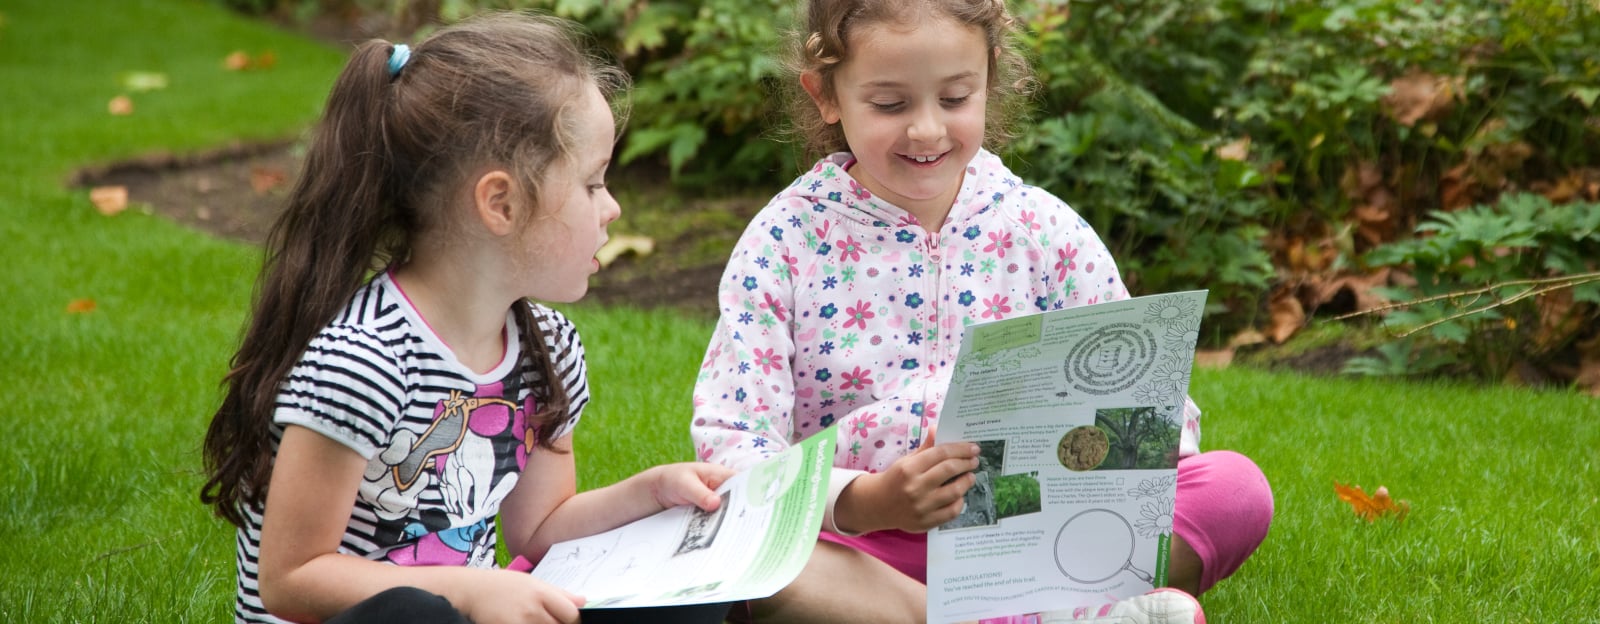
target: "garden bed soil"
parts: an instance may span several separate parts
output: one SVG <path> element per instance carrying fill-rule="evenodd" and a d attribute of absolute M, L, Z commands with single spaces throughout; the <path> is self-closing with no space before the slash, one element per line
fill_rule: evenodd
<path fill-rule="evenodd" d="M 148 212 L 215 236 L 251 244 L 263 244 L 301 165 L 298 144 L 292 141 L 235 144 L 197 154 L 156 154 L 80 170 L 67 183 L 73 187 L 126 186 L 131 209 Z M 649 255 L 623 254 L 593 278 L 585 301 L 610 306 L 626 305 L 645 309 L 667 308 L 707 320 L 716 316 L 716 286 L 737 231 L 708 231 L 714 227 L 737 228 L 763 203 L 756 196 L 742 202 L 730 202 L 726 198 L 699 200 L 687 197 L 653 172 L 635 170 L 617 173 L 612 186 L 646 198 L 675 194 L 683 207 L 674 211 L 686 215 L 709 209 L 740 212 L 732 219 L 706 219 L 703 226 L 687 229 L 671 240 L 657 240 Z M 1343 345 L 1279 354 L 1271 343 L 1259 343 L 1234 350 L 1202 354 L 1201 365 L 1226 366 L 1237 361 L 1261 368 L 1293 370 L 1320 375 L 1336 374 L 1357 351 Z M 728 241 L 727 250 L 706 252 L 707 242 Z"/>
<path fill-rule="evenodd" d="M 81 170 L 68 180 L 69 186 L 85 189 L 104 186 L 125 186 L 131 209 L 144 211 L 219 237 L 252 244 L 264 243 L 299 170 L 300 160 L 295 142 L 239 143 L 197 154 L 179 155 L 161 153 Z M 709 237 L 708 232 L 691 230 L 679 235 L 677 240 L 657 241 L 650 255 L 623 254 L 593 278 L 586 300 L 606 305 L 628 305 L 644 308 L 670 308 L 707 319 L 715 317 L 715 289 L 723 268 L 721 261 L 708 262 L 687 257 Z M 672 192 L 652 176 L 635 176 L 653 187 L 644 194 Z M 703 209 L 688 199 L 683 210 Z M 718 201 L 716 209 L 726 209 L 727 201 Z M 756 203 L 747 209 L 752 212 L 760 206 Z"/>

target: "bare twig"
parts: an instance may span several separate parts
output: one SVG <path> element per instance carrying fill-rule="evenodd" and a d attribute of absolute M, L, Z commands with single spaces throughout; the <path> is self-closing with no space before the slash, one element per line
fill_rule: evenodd
<path fill-rule="evenodd" d="M 1503 289 L 1516 286 L 1529 286 L 1525 290 L 1505 298 L 1496 297 L 1492 303 L 1458 312 L 1426 323 L 1398 334 L 1397 337 L 1405 337 L 1441 324 L 1483 312 L 1528 298 L 1589 283 L 1600 282 L 1600 271 L 1550 278 L 1524 279 L 1496 283 L 1484 287 L 1451 292 L 1409 301 L 1392 303 L 1368 309 L 1335 316 L 1336 321 L 1438 301 L 1472 297 L 1472 302 Z"/>

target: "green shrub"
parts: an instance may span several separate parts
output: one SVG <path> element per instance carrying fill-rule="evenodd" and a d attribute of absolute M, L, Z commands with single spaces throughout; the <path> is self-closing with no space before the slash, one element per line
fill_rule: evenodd
<path fill-rule="evenodd" d="M 1496 205 L 1480 205 L 1456 212 L 1435 212 L 1418 229 L 1419 237 L 1378 247 L 1365 257 L 1370 265 L 1408 269 L 1416 285 L 1389 289 L 1394 299 L 1413 303 L 1388 312 L 1387 325 L 1428 330 L 1385 346 L 1377 356 L 1352 360 L 1348 372 L 1368 374 L 1423 374 L 1449 370 L 1497 380 L 1520 362 L 1543 368 L 1565 355 L 1577 340 L 1592 335 L 1600 319 L 1600 226 L 1600 204 L 1581 203 L 1556 205 L 1536 194 L 1509 195 Z"/>

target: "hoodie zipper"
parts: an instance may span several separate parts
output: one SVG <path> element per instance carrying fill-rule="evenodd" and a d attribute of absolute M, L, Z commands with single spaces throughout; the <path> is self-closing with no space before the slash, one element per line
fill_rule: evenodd
<path fill-rule="evenodd" d="M 928 233 L 924 244 L 930 267 L 928 278 L 932 285 L 929 300 L 931 311 L 926 337 L 926 345 L 929 356 L 929 368 L 922 392 L 923 413 L 920 420 L 922 435 L 926 435 L 928 423 L 928 408 L 935 392 L 934 381 L 937 377 L 935 366 L 953 366 L 953 362 L 939 363 L 944 351 L 941 347 L 943 335 L 944 293 L 944 273 L 943 269 L 944 251 L 940 246 L 941 234 L 938 230 Z"/>

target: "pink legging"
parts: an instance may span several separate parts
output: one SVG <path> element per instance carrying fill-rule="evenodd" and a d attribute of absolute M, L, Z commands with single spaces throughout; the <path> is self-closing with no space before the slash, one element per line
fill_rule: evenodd
<path fill-rule="evenodd" d="M 1177 474 L 1177 497 L 1174 510 L 1174 532 L 1189 544 L 1202 561 L 1201 593 L 1207 591 L 1219 581 L 1233 574 L 1256 549 L 1266 536 L 1274 513 L 1274 506 L 1270 486 L 1259 468 L 1248 458 L 1236 452 L 1220 450 L 1180 458 Z M 926 582 L 926 535 L 891 530 L 871 533 L 856 537 L 846 537 L 824 532 L 820 538 L 857 549 L 872 555 L 921 582 Z"/>

